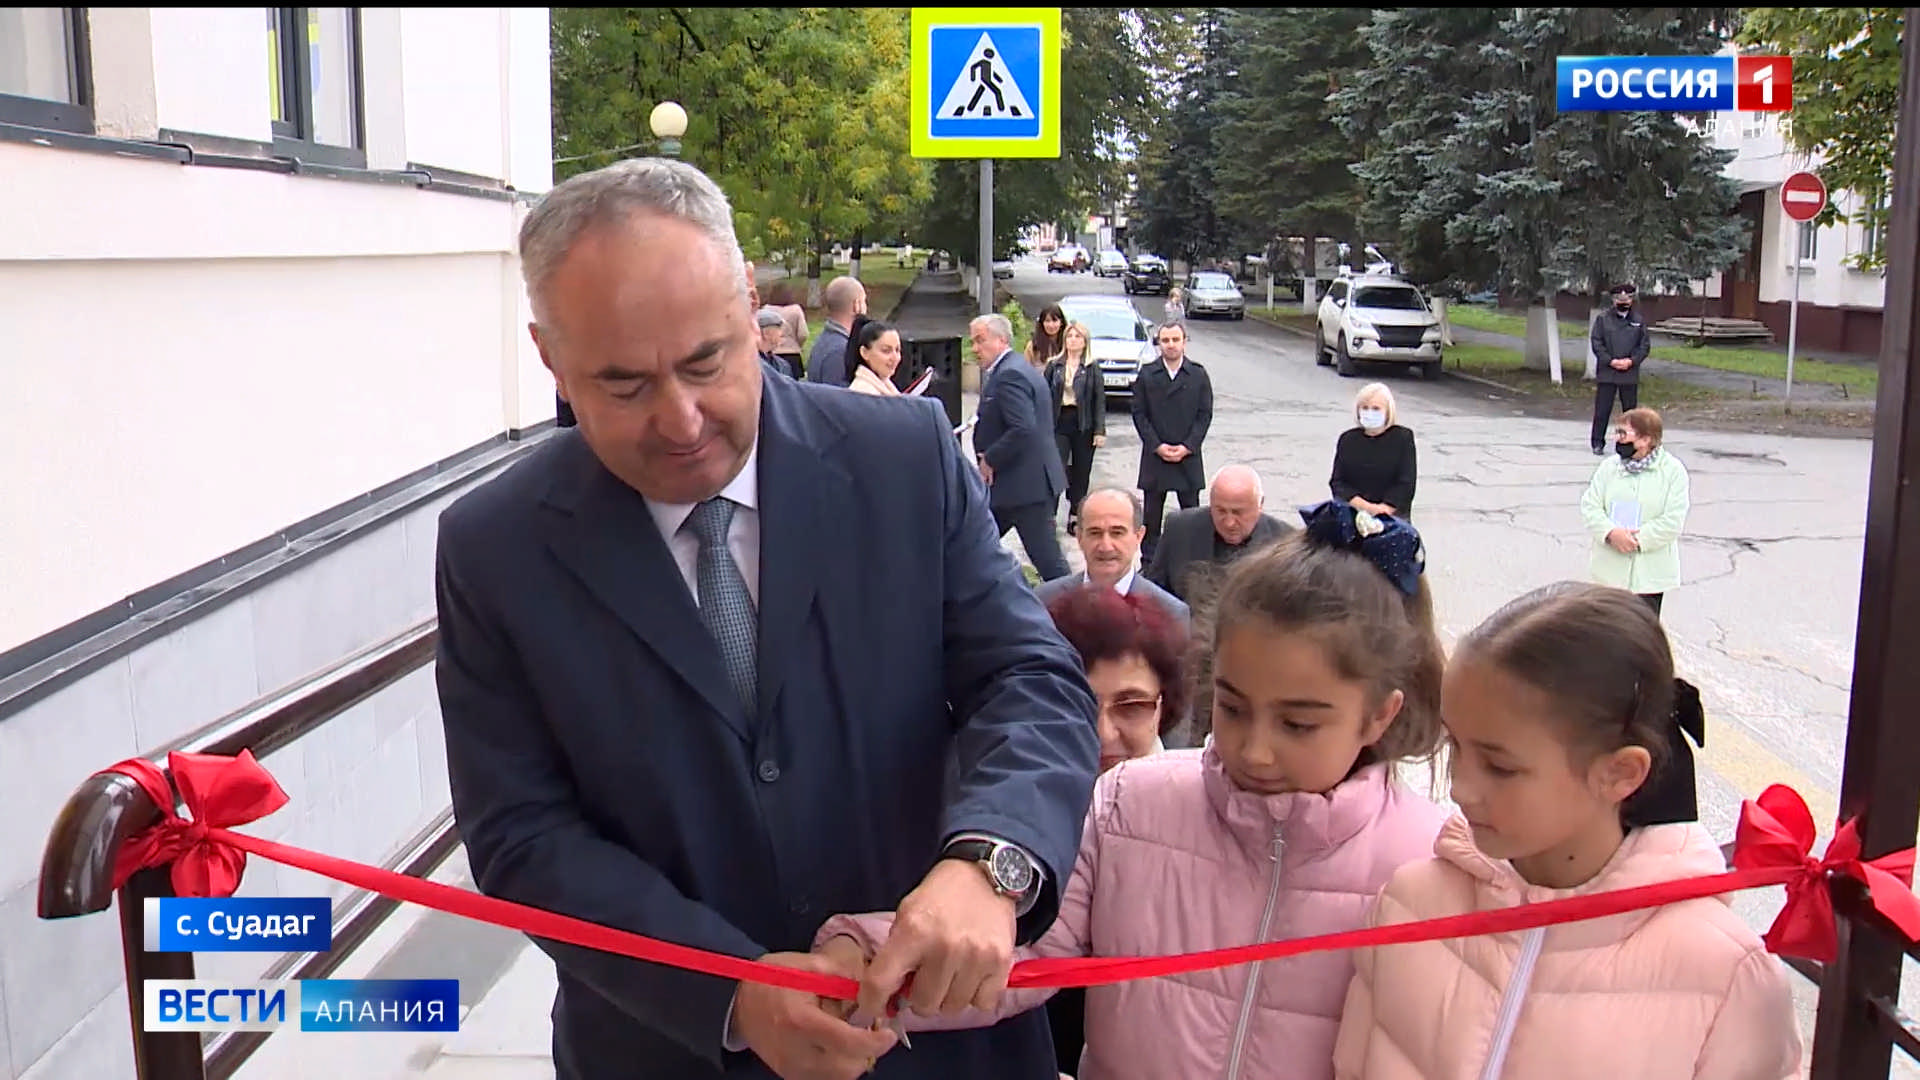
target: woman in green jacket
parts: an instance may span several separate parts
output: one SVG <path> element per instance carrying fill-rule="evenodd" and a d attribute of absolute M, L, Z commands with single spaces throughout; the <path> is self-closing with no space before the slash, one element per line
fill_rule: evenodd
<path fill-rule="evenodd" d="M 1663 427 L 1659 414 L 1650 408 L 1633 408 L 1620 416 L 1613 435 L 1615 453 L 1600 464 L 1582 501 L 1583 521 L 1595 541 L 1590 573 L 1596 583 L 1626 589 L 1638 595 L 1659 615 L 1664 593 L 1680 584 L 1679 541 L 1690 505 L 1688 473 L 1678 459 L 1661 448 Z"/>

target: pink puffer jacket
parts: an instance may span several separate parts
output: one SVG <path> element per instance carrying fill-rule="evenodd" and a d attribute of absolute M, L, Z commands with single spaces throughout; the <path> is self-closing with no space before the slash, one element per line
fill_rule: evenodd
<path fill-rule="evenodd" d="M 1387 766 L 1368 766 L 1327 794 L 1258 795 L 1234 789 L 1210 745 L 1204 750 L 1174 751 L 1121 763 L 1100 778 L 1058 921 L 1024 957 L 1168 955 L 1360 927 L 1371 899 L 1398 866 L 1429 853 L 1445 814 L 1392 780 Z M 1348 953 L 1332 953 L 1090 989 L 1087 994 L 1086 1047 L 1077 1076 L 1082 1080 L 1162 1080 L 1209 1077 L 1233 1080 L 1329 1080 L 1338 1017 L 1353 970 Z M 886 937 L 890 915 L 832 918 L 817 940 L 848 932 L 871 947 Z M 1049 991 L 1005 994 L 1000 1017 L 1038 1006 Z M 998 1018 L 964 1015 L 931 1023 L 910 1018 L 909 1028 L 979 1026 Z"/>
<path fill-rule="evenodd" d="M 1528 932 L 1361 949 L 1336 1051 L 1336 1071 L 1341 1080 L 1778 1080 L 1799 1075 L 1800 1040 L 1785 971 L 1723 899 L 1707 898 L 1656 909 Z M 1492 860 L 1476 849 L 1469 825 L 1457 816 L 1441 831 L 1435 858 L 1404 867 L 1384 890 L 1373 917 L 1377 924 L 1394 924 L 1722 872 L 1725 864 L 1709 833 L 1693 823 L 1635 829 L 1599 876 L 1575 890 L 1551 890 L 1529 885 L 1506 862 Z"/>

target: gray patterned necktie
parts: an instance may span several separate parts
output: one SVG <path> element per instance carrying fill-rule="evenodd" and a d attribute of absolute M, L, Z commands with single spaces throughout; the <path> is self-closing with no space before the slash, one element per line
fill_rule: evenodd
<path fill-rule="evenodd" d="M 696 535 L 699 545 L 696 569 L 697 596 L 701 619 L 719 646 L 730 681 L 746 707 L 749 718 L 757 711 L 757 614 L 743 576 L 730 551 L 727 540 L 731 520 L 737 506 L 731 501 L 718 495 L 697 505 L 684 525 Z"/>

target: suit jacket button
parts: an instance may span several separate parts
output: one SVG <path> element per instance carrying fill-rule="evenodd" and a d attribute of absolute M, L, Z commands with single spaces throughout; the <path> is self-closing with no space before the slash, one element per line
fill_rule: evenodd
<path fill-rule="evenodd" d="M 810 910 L 810 904 L 806 898 L 797 898 L 790 903 L 790 912 L 796 915 L 806 915 Z"/>
<path fill-rule="evenodd" d="M 764 760 L 757 766 L 757 775 L 760 780 L 769 784 L 777 781 L 782 773 L 779 767 L 773 760 Z"/>

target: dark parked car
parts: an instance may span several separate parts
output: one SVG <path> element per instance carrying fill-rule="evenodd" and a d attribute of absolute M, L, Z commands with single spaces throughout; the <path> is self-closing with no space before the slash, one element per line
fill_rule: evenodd
<path fill-rule="evenodd" d="M 1167 263 L 1156 258 L 1141 258 L 1133 261 L 1123 275 L 1123 288 L 1128 295 L 1147 294 L 1168 295 L 1172 286 Z"/>

